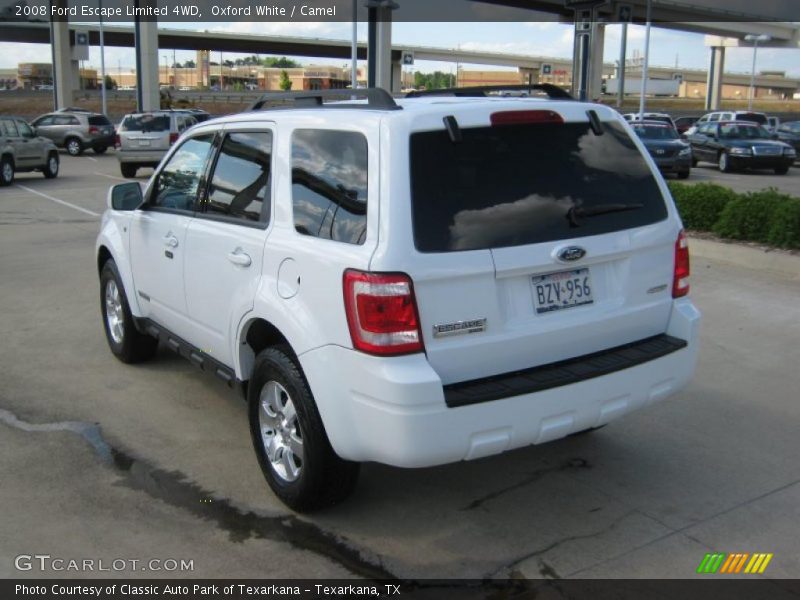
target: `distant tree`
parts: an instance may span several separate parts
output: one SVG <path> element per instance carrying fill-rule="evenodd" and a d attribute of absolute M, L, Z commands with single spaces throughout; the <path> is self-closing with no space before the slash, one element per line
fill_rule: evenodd
<path fill-rule="evenodd" d="M 280 75 L 280 79 L 279 86 L 281 90 L 286 91 L 290 91 L 292 87 L 292 82 L 289 77 L 287 70 L 282 70 Z"/>
<path fill-rule="evenodd" d="M 196 64 L 194 60 L 188 59 L 190 60 L 185 61 L 183 67 L 186 68 L 195 68 L 196 66 Z"/>
<path fill-rule="evenodd" d="M 274 57 L 268 57 L 263 59 L 262 63 L 264 67 L 280 68 L 284 69 L 289 68 L 298 68 L 302 66 L 301 64 L 296 61 L 289 59 L 285 57 L 278 58 Z"/>
<path fill-rule="evenodd" d="M 225 60 L 223 64 L 225 65 L 223 66 L 229 67 L 229 68 L 234 66 L 234 62 L 230 60 Z"/>
<path fill-rule="evenodd" d="M 106 90 L 115 89 L 117 88 L 117 82 L 107 74 L 106 73 L 104 80 L 104 85 Z"/>

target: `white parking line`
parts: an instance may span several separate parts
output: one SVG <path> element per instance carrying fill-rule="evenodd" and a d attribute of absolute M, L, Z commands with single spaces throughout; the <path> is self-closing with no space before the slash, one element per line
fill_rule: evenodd
<path fill-rule="evenodd" d="M 24 186 L 16 183 L 15 186 L 28 192 L 42 197 L 57 203 L 98 218 L 100 214 L 73 204 Z"/>
<path fill-rule="evenodd" d="M 98 160 L 92 157 L 86 156 L 83 157 L 94 162 L 98 162 Z"/>
<path fill-rule="evenodd" d="M 105 177 L 110 179 L 127 182 L 131 180 L 106 174 L 98 172 L 93 172 L 97 175 Z"/>

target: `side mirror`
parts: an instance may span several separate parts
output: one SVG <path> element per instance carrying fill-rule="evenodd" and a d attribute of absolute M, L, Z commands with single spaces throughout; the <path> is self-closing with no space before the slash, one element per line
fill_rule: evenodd
<path fill-rule="evenodd" d="M 108 193 L 107 204 L 109 209 L 121 211 L 131 211 L 137 209 L 143 202 L 143 196 L 142 189 L 139 182 L 127 182 L 113 185 Z"/>

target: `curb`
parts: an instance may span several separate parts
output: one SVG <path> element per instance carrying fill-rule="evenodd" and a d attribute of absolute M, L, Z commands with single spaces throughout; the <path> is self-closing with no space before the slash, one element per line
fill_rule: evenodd
<path fill-rule="evenodd" d="M 771 250 L 754 247 L 699 238 L 689 235 L 690 256 L 695 257 L 714 260 L 746 268 L 771 271 L 788 277 L 792 279 L 800 280 L 800 255 L 792 255 L 779 250 Z"/>

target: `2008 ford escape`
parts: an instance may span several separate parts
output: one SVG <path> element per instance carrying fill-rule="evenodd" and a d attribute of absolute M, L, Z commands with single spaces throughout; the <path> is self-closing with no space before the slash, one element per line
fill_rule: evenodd
<path fill-rule="evenodd" d="M 143 193 L 136 182 L 112 187 L 97 246 L 104 325 L 111 351 L 126 363 L 152 358 L 159 340 L 220 377 L 246 387 L 253 444 L 268 484 L 287 506 L 308 511 L 343 500 L 354 488 L 360 461 L 375 461 L 403 467 L 420 467 L 473 459 L 599 427 L 633 410 L 673 395 L 690 380 L 696 361 L 699 314 L 688 297 L 689 251 L 673 201 L 651 158 L 621 117 L 605 106 L 555 99 L 432 96 L 395 101 L 382 90 L 358 90 L 365 100 L 324 105 L 325 91 L 291 94 L 289 107 L 264 108 L 203 123 L 186 132 L 161 163 Z"/>

